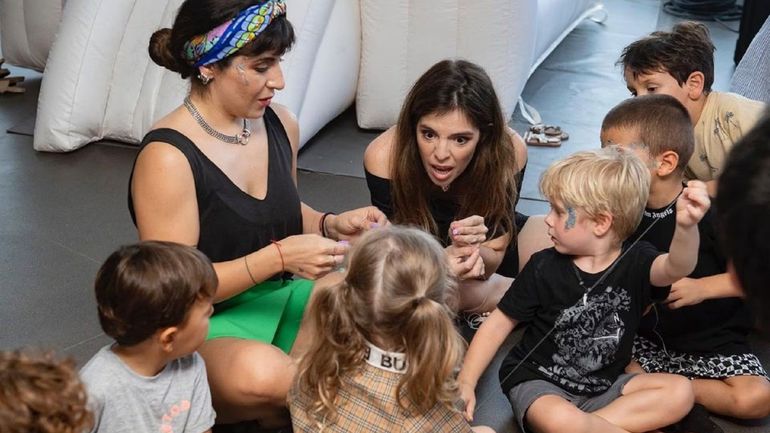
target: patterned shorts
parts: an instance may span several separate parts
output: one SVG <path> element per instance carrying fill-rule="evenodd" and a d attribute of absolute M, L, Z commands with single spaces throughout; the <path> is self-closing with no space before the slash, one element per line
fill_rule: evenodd
<path fill-rule="evenodd" d="M 705 378 L 720 379 L 738 376 L 760 376 L 768 378 L 767 374 L 760 361 L 756 355 L 750 353 L 731 355 L 702 356 L 673 351 L 664 349 L 647 339 L 638 336 L 634 339 L 633 356 L 640 364 L 645 371 L 652 373 L 669 373 L 682 375 L 691 378 Z"/>

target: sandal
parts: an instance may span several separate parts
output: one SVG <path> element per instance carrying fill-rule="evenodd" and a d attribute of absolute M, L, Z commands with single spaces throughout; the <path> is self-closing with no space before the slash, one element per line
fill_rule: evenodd
<path fill-rule="evenodd" d="M 20 76 L 10 76 L 10 70 L 2 67 L 4 59 L 0 57 L 0 94 L 9 93 L 23 93 L 27 90 L 23 87 L 17 86 L 18 83 L 24 81 L 24 77 Z"/>
<path fill-rule="evenodd" d="M 535 146 L 548 147 L 559 147 L 561 144 L 561 140 L 559 136 L 550 136 L 543 133 L 536 133 L 530 130 L 525 133 L 523 138 L 527 145 Z"/>
<path fill-rule="evenodd" d="M 0 79 L 0 94 L 9 93 L 23 93 L 27 90 L 23 87 L 16 86 L 15 84 L 22 80 L 13 80 L 17 77 L 10 77 L 12 78 Z"/>
<path fill-rule="evenodd" d="M 536 124 L 536 125 L 531 126 L 529 130 L 537 134 L 544 134 L 551 137 L 558 137 L 562 141 L 568 140 L 569 136 L 566 132 L 562 131 L 561 127 L 557 125 Z"/>

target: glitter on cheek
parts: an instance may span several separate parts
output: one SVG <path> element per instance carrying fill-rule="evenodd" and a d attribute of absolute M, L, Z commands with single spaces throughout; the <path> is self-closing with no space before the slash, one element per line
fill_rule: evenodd
<path fill-rule="evenodd" d="M 571 207 L 567 207 L 567 211 L 568 217 L 566 221 L 564 226 L 565 230 L 573 229 L 576 223 L 576 213 L 575 209 Z"/>
<path fill-rule="evenodd" d="M 238 63 L 235 67 L 238 71 L 241 78 L 242 82 L 245 86 L 249 84 L 248 78 L 247 80 L 245 73 L 245 69 L 242 63 Z"/>

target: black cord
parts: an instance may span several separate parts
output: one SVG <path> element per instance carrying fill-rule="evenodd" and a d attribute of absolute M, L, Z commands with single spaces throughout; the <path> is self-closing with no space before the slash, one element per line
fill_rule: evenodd
<path fill-rule="evenodd" d="M 742 15 L 742 7 L 736 4 L 736 0 L 667 0 L 663 5 L 663 10 L 674 16 L 687 19 L 706 21 L 715 21 L 719 22 L 740 20 Z"/>

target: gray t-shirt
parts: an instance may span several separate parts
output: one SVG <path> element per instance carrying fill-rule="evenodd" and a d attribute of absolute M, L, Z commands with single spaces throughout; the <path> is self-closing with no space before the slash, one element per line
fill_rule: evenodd
<path fill-rule="evenodd" d="M 94 432 L 105 433 L 134 433 L 138 432 L 157 433 L 203 433 L 214 425 L 215 415 L 211 402 L 204 361 L 197 352 L 170 362 L 160 373 L 152 377 L 141 376 L 129 368 L 111 349 L 112 345 L 104 346 L 81 370 L 80 374 L 89 394 L 89 404 L 95 418 Z"/>

